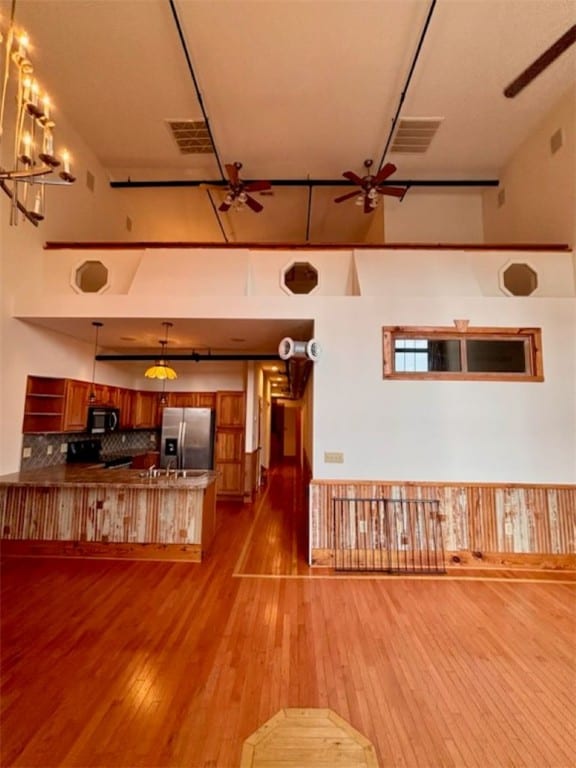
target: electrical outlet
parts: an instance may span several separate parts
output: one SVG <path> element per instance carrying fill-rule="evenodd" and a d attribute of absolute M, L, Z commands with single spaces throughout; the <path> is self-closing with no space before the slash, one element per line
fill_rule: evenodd
<path fill-rule="evenodd" d="M 324 463 L 344 463 L 344 454 L 341 452 L 324 452 Z"/>
<path fill-rule="evenodd" d="M 24 459 L 32 457 L 31 456 L 32 451 L 31 447 L 24 447 L 23 450 L 23 454 L 22 454 Z"/>
<path fill-rule="evenodd" d="M 67 453 L 67 443 L 61 443 L 60 448 L 60 453 L 62 454 Z"/>
<path fill-rule="evenodd" d="M 46 452 L 48 456 L 49 455 L 52 455 L 53 451 L 53 446 L 49 445 L 48 444 Z"/>

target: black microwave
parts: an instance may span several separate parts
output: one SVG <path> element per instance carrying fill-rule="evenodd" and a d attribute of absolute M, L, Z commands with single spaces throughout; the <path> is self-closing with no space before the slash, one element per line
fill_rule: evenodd
<path fill-rule="evenodd" d="M 90 434 L 103 434 L 113 432 L 119 427 L 119 409 L 112 407 L 103 407 L 96 406 L 88 408 L 88 420 L 87 429 Z"/>

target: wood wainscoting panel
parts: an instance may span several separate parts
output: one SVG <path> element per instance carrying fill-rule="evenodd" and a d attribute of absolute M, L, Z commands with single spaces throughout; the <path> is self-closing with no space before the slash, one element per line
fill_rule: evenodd
<path fill-rule="evenodd" d="M 201 544 L 201 535 L 204 489 L 153 488 L 137 488 L 106 486 L 69 486 L 45 487 L 27 486 L 0 486 L 0 521 L 2 538 L 10 540 L 27 540 L 96 542 L 182 544 Z"/>
<path fill-rule="evenodd" d="M 313 480 L 310 484 L 310 535 L 313 564 L 326 563 L 326 551 L 334 550 L 333 499 L 393 499 L 438 501 L 445 548 L 448 552 L 538 554 L 565 556 L 569 559 L 553 561 L 567 563 L 568 567 L 576 567 L 576 486 L 546 486 L 511 484 L 410 483 L 382 481 L 343 481 Z"/>

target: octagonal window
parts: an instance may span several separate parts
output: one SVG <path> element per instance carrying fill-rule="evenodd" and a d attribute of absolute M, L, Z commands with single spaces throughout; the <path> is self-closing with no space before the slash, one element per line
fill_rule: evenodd
<path fill-rule="evenodd" d="M 310 294 L 318 285 L 318 273 L 315 267 L 308 262 L 294 262 L 284 270 L 282 284 L 290 293 L 297 294 Z"/>
<path fill-rule="evenodd" d="M 510 295 L 517 296 L 529 296 L 538 288 L 538 277 L 536 272 L 530 265 L 523 263 L 512 263 L 503 270 L 502 275 L 502 280 L 503 286 Z"/>
<path fill-rule="evenodd" d="M 103 263 L 97 260 L 89 260 L 82 263 L 76 270 L 74 280 L 74 284 L 79 291 L 86 293 L 98 293 L 108 286 L 108 269 Z"/>

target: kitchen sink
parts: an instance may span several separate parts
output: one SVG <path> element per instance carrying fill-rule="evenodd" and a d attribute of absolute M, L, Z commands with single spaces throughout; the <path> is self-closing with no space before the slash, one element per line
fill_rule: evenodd
<path fill-rule="evenodd" d="M 140 477 L 161 478 L 172 478 L 170 479 L 203 477 L 209 470 L 193 469 L 174 469 L 154 468 L 144 472 L 140 472 Z"/>

